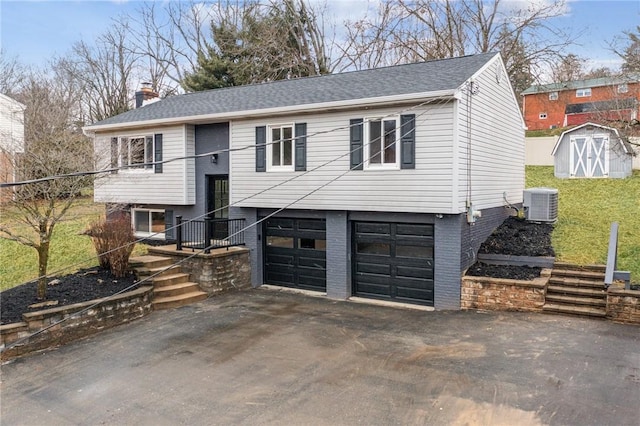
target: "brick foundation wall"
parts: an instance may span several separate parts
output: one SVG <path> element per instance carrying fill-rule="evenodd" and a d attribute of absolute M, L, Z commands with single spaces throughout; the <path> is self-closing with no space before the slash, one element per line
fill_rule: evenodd
<path fill-rule="evenodd" d="M 102 330 L 143 317 L 152 311 L 152 286 L 144 286 L 138 289 L 118 295 L 108 299 L 100 299 L 23 314 L 23 322 L 0 326 L 0 359 L 5 360 L 36 351 L 61 345 L 96 333 Z M 33 334 L 49 326 L 53 327 L 37 334 Z M 9 345 L 22 339 L 26 339 L 13 346 Z"/>
<path fill-rule="evenodd" d="M 640 324 L 640 291 L 634 290 L 627 290 L 611 287 L 607 293 L 607 303 L 606 312 L 607 318 L 615 322 Z"/>
<path fill-rule="evenodd" d="M 543 268 L 540 277 L 530 281 L 505 279 L 485 277 L 466 276 L 462 278 L 461 299 L 461 309 L 501 310 L 506 311 L 527 311 L 534 312 L 541 311 L 545 302 L 546 290 L 551 271 Z"/>
<path fill-rule="evenodd" d="M 242 247 L 223 248 L 212 250 L 209 254 L 199 253 L 195 254 L 189 250 L 176 251 L 174 246 L 162 246 L 158 247 L 150 247 L 148 253 L 170 258 L 181 266 L 183 271 L 190 274 L 190 279 L 198 284 L 202 290 L 211 295 L 230 290 L 246 289 L 251 287 L 251 269 L 249 249 Z"/>

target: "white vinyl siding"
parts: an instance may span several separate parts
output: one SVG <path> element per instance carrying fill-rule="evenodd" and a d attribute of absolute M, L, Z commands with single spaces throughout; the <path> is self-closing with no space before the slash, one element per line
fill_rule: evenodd
<path fill-rule="evenodd" d="M 94 198 L 96 202 L 117 203 L 158 204 L 186 205 L 195 203 L 195 168 L 193 159 L 187 159 L 164 163 L 162 173 L 155 173 L 151 170 L 144 169 L 127 171 L 120 171 L 115 174 L 104 174 L 99 176 L 94 183 Z M 172 126 L 170 127 L 158 127 L 136 130 L 104 133 L 96 134 L 95 139 L 96 154 L 99 158 L 97 167 L 105 169 L 110 167 L 110 149 L 112 137 L 134 137 L 142 135 L 163 134 L 163 161 L 192 154 L 194 146 L 193 126 Z"/>
<path fill-rule="evenodd" d="M 295 209 L 318 209 L 434 213 L 450 212 L 453 186 L 452 172 L 453 156 L 453 100 L 430 106 L 413 109 L 405 113 L 416 114 L 416 168 L 401 170 L 361 170 L 349 171 L 349 120 L 356 118 L 379 117 L 402 114 L 403 107 L 374 110 L 329 113 L 317 115 L 287 116 L 283 122 L 307 122 L 307 173 L 295 172 L 255 173 L 255 149 L 235 151 L 231 157 L 232 202 L 239 207 L 276 208 L 285 206 L 317 189 L 317 191 L 289 207 Z M 231 127 L 231 148 L 255 145 L 255 127 L 270 124 L 268 120 L 235 121 Z M 272 189 L 268 188 L 294 177 L 297 178 Z M 346 172 L 344 176 L 331 181 Z"/>
<path fill-rule="evenodd" d="M 10 98 L 0 94 L 0 149 L 4 150 L 10 153 L 24 153 L 24 106 L 16 101 Z"/>
<path fill-rule="evenodd" d="M 472 96 L 470 109 L 471 115 L 467 118 L 467 94 L 463 91 L 459 107 L 458 130 L 459 138 L 458 149 L 459 165 L 457 210 L 464 212 L 468 196 L 476 210 L 506 205 L 502 194 L 506 192 L 509 203 L 516 204 L 522 202 L 522 195 L 524 188 L 524 145 L 524 123 L 507 78 L 498 83 L 494 77 L 494 62 L 498 62 L 497 58 L 473 78 L 479 89 L 478 93 Z M 468 155 L 469 149 L 468 140 L 469 130 L 471 137 L 471 173 L 467 174 Z"/>

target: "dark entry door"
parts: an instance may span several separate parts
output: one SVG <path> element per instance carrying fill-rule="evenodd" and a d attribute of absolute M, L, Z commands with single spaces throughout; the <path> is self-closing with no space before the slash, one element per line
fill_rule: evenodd
<path fill-rule="evenodd" d="M 229 215 L 229 184 L 228 175 L 207 175 L 207 216 L 214 219 L 228 219 Z M 228 222 L 224 221 L 215 221 L 213 225 L 213 238 L 217 240 L 221 240 L 228 237 Z"/>
<path fill-rule="evenodd" d="M 264 244 L 264 283 L 309 290 L 326 291 L 326 220 L 313 219 L 270 218 L 265 221 L 263 226 Z"/>
<path fill-rule="evenodd" d="M 354 293 L 359 296 L 421 304 L 433 306 L 434 281 L 434 265 L 433 224 L 411 224 L 376 222 L 354 222 L 353 227 L 353 273 Z"/>

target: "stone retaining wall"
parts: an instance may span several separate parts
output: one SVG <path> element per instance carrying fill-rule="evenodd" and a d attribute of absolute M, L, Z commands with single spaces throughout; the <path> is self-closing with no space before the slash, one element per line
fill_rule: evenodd
<path fill-rule="evenodd" d="M 105 329 L 137 319 L 146 315 L 152 311 L 152 286 L 144 286 L 138 289 L 109 298 L 100 299 L 23 314 L 23 322 L 0 326 L 0 359 L 5 360 L 35 351 L 58 346 L 80 338 L 88 336 Z M 50 326 L 51 327 L 41 332 L 38 331 Z M 10 344 L 20 341 L 14 347 Z"/>
<path fill-rule="evenodd" d="M 244 247 L 234 247 L 214 249 L 209 253 L 194 253 L 188 250 L 177 251 L 174 246 L 149 247 L 148 254 L 157 255 L 170 258 L 181 266 L 183 271 L 190 274 L 192 281 L 198 283 L 202 290 L 211 295 L 230 290 L 246 289 L 251 287 L 251 267 L 249 255 L 250 251 Z"/>
<path fill-rule="evenodd" d="M 551 273 L 551 269 L 542 269 L 540 277 L 532 280 L 517 280 L 487 277 L 466 276 L 462 278 L 461 301 L 461 309 L 501 310 L 506 311 L 529 311 L 534 312 L 541 311 L 545 301 L 547 283 Z"/>
<path fill-rule="evenodd" d="M 616 322 L 640 324 L 640 291 L 634 290 L 623 290 L 625 289 L 612 286 L 607 290 L 607 303 L 606 314 L 607 318 Z"/>

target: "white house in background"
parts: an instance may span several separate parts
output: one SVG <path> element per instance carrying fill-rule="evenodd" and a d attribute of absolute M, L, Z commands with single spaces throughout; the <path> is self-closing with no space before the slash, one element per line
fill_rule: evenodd
<path fill-rule="evenodd" d="M 95 188 L 95 201 L 111 203 L 129 212 L 138 235 L 151 235 L 155 231 L 169 240 L 176 236 L 170 228 L 177 214 L 188 220 L 215 211 L 215 216 L 246 219 L 245 241 L 251 252 L 253 285 L 265 283 L 318 291 L 338 300 L 354 296 L 428 305 L 440 309 L 459 309 L 461 274 L 474 262 L 479 245 L 511 212 L 509 205 L 521 205 L 524 186 L 524 123 L 499 53 L 477 55 L 330 75 L 213 90 L 171 97 L 88 126 L 85 131 L 94 134 L 96 150 L 103 155 L 103 166 L 134 166 L 108 175 Z M 159 165 L 145 165 L 145 161 L 189 157 Z M 216 156 L 192 156 L 224 149 Z"/>
<path fill-rule="evenodd" d="M 17 101 L 5 95 L 0 94 L 0 182 L 5 183 L 14 182 L 16 177 L 14 167 L 16 160 L 20 154 L 24 153 L 24 114 L 25 106 Z M 11 198 L 13 191 L 4 187 L 0 192 L 0 202 L 8 201 Z"/>

